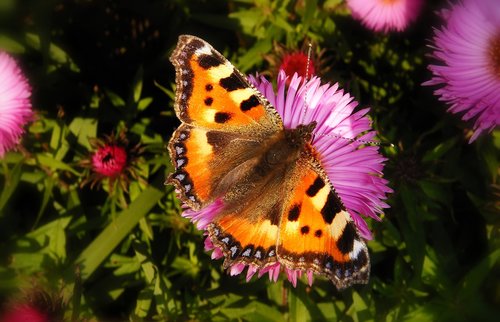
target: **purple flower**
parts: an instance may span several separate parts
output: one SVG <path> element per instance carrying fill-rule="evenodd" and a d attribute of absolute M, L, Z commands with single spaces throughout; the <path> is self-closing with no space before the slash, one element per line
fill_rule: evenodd
<path fill-rule="evenodd" d="M 0 159 L 9 150 L 13 148 L 19 141 L 24 131 L 24 127 L 33 117 L 33 113 L 30 102 L 31 90 L 25 77 L 21 71 L 15 60 L 6 53 L 0 52 Z"/>
<path fill-rule="evenodd" d="M 330 180 L 364 238 L 371 239 L 370 231 L 360 214 L 380 220 L 377 214 L 389 206 L 383 201 L 392 190 L 387 185 L 387 181 L 381 177 L 385 159 L 379 154 L 377 146 L 365 146 L 365 140 L 370 140 L 375 136 L 375 132 L 371 130 L 370 121 L 366 115 L 369 109 L 354 110 L 357 104 L 350 95 L 339 89 L 338 84 L 333 85 L 327 84 L 321 85 L 319 77 L 314 77 L 306 82 L 295 74 L 290 80 L 282 70 L 278 76 L 276 94 L 271 83 L 263 77 L 257 78 L 250 76 L 250 80 L 278 111 L 286 128 L 295 128 L 300 124 L 306 124 L 316 121 L 317 125 L 313 132 L 312 144 L 318 153 L 320 161 Z M 197 223 L 197 228 L 204 231 L 223 206 L 222 201 L 219 200 L 198 211 L 189 209 L 184 211 L 183 216 Z M 256 272 L 259 277 L 267 273 L 271 281 L 276 281 L 282 268 L 278 262 L 263 268 L 250 264 L 247 270 L 247 282 Z M 304 272 L 310 285 L 313 279 L 313 271 L 294 270 L 283 267 L 287 277 L 295 287 L 298 280 Z M 205 240 L 205 250 L 212 250 L 212 260 L 224 257 L 221 249 L 214 246 L 208 236 Z M 230 275 L 240 274 L 247 265 L 236 263 L 229 268 Z M 288 80 L 290 86 L 285 86 Z"/>
<path fill-rule="evenodd" d="M 442 11 L 442 16 L 446 21 L 443 27 L 435 30 L 432 47 L 434 51 L 432 55 L 440 63 L 428 65 L 434 77 L 422 85 L 443 85 L 433 93 L 438 96 L 440 100 L 450 104 L 448 111 L 455 114 L 460 113 L 465 121 L 474 120 L 473 134 L 468 142 L 474 141 L 482 132 L 491 131 L 500 124 L 500 19 L 500 3 L 493 1 L 466 0 L 459 2 L 450 9 Z"/>
<path fill-rule="evenodd" d="M 361 21 L 366 27 L 375 31 L 381 31 L 385 32 L 394 31 L 402 31 L 406 29 L 410 23 L 417 19 L 423 4 L 422 0 L 347 0 L 347 4 L 354 18 Z"/>

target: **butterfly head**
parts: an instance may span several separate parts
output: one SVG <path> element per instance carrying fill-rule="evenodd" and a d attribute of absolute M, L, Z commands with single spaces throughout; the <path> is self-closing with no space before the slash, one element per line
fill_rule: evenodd
<path fill-rule="evenodd" d="M 314 121 L 308 124 L 300 124 L 294 129 L 287 130 L 285 133 L 286 138 L 289 143 L 297 147 L 302 147 L 305 143 L 309 143 L 312 138 L 313 132 L 318 122 Z"/>

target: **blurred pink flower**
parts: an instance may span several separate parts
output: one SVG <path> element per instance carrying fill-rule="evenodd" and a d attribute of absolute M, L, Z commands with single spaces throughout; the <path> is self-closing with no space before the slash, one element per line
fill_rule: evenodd
<path fill-rule="evenodd" d="M 357 104 L 350 95 L 339 89 L 338 84 L 333 85 L 327 84 L 321 85 L 319 77 L 313 77 L 305 83 L 296 73 L 291 79 L 289 87 L 285 86 L 288 78 L 283 70 L 278 76 L 276 93 L 271 83 L 263 77 L 257 78 L 250 76 L 250 81 L 262 93 L 276 109 L 282 118 L 285 128 L 295 128 L 300 124 L 308 124 L 316 120 L 317 125 L 313 131 L 312 144 L 318 153 L 322 165 L 330 180 L 364 238 L 371 239 L 370 231 L 360 214 L 380 220 L 377 214 L 389 206 L 383 201 L 392 190 L 387 185 L 387 181 L 381 177 L 385 159 L 379 154 L 377 146 L 365 146 L 362 142 L 370 140 L 376 135 L 371 129 L 370 121 L 366 114 L 369 109 L 354 110 Z M 198 211 L 187 209 L 182 215 L 197 223 L 198 229 L 204 230 L 224 205 L 220 200 Z M 259 277 L 268 272 L 271 281 L 276 281 L 282 268 L 279 262 L 261 269 L 253 264 L 248 266 L 247 281 L 257 272 Z M 301 270 L 293 270 L 283 267 L 287 277 L 295 287 L 299 277 L 305 272 Z M 223 258 L 222 250 L 214 246 L 208 236 L 205 241 L 205 250 L 213 250 L 212 259 Z M 239 263 L 229 267 L 229 274 L 234 275 L 240 274 L 247 265 Z M 308 281 L 312 283 L 313 271 L 305 271 Z M 304 100 L 307 96 L 307 103 L 304 107 Z M 359 139 L 349 140 L 345 138 Z"/>
<path fill-rule="evenodd" d="M 293 53 L 289 53 L 285 54 L 283 58 L 279 69 L 284 71 L 286 75 L 291 77 L 295 72 L 301 77 L 311 78 L 309 77 L 315 74 L 315 70 L 314 65 L 311 60 L 309 63 L 309 67 L 307 70 L 308 59 L 307 55 L 301 52 L 297 52 Z"/>
<path fill-rule="evenodd" d="M 375 31 L 381 31 L 385 32 L 394 31 L 402 31 L 406 29 L 411 22 L 415 21 L 419 14 L 423 4 L 423 0 L 347 0 L 347 4 L 354 18 L 361 21 L 363 25 Z"/>
<path fill-rule="evenodd" d="M 3 157 L 6 152 L 14 147 L 19 141 L 24 131 L 24 127 L 33 117 L 33 113 L 30 102 L 31 90 L 25 77 L 14 59 L 4 52 L 0 52 L 0 157 Z"/>
<path fill-rule="evenodd" d="M 110 192 L 112 193 L 116 182 L 124 191 L 128 191 L 128 186 L 131 179 L 139 180 L 140 182 L 145 184 L 144 180 L 139 174 L 138 162 L 143 151 L 143 147 L 139 144 L 132 146 L 129 143 L 125 131 L 121 131 L 118 136 L 112 135 L 99 139 L 93 138 L 89 140 L 94 152 L 87 158 L 79 163 L 90 172 L 80 185 L 83 186 L 90 182 L 91 189 L 97 184 L 101 184 L 107 181 Z"/>
<path fill-rule="evenodd" d="M 500 23 L 496 18 L 500 9 L 500 3 L 491 1 L 471 0 L 459 2 L 450 9 L 442 12 L 445 22 L 443 28 L 435 30 L 432 47 L 435 51 L 431 54 L 440 63 L 428 65 L 435 77 L 422 85 L 443 85 L 434 92 L 440 100 L 450 104 L 448 111 L 452 113 L 463 113 L 462 120 L 474 120 L 473 133 L 469 142 L 474 141 L 483 131 L 490 131 L 500 124 Z"/>
<path fill-rule="evenodd" d="M 50 293 L 39 287 L 35 282 L 35 287 L 28 289 L 23 289 L 21 293 L 13 296 L 4 303 L 4 312 L 0 316 L 0 322 L 56 322 L 63 321 L 64 310 L 67 305 L 60 294 Z"/>
<path fill-rule="evenodd" d="M 50 317 L 46 313 L 42 312 L 36 308 L 28 305 L 20 305 L 11 309 L 1 317 L 1 321 L 4 322 L 47 322 L 51 321 Z"/>
<path fill-rule="evenodd" d="M 123 171 L 127 164 L 127 153 L 124 147 L 117 145 L 106 145 L 101 147 L 93 154 L 92 158 L 92 162 L 94 171 L 104 176 L 109 177 L 115 177 L 120 175 Z"/>

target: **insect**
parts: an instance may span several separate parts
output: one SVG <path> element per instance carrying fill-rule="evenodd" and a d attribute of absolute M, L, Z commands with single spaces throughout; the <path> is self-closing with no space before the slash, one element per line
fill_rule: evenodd
<path fill-rule="evenodd" d="M 215 204 L 219 205 L 211 214 L 206 228 L 210 241 L 223 252 L 225 269 L 240 263 L 262 269 L 279 264 L 287 270 L 311 272 L 325 276 L 341 289 L 356 283 L 367 283 L 370 267 L 367 248 L 357 228 L 323 168 L 317 151 L 311 142 L 317 122 L 312 121 L 290 128 L 285 126 L 278 112 L 262 94 L 225 58 L 205 41 L 194 36 L 182 35 L 170 59 L 176 70 L 176 98 L 174 106 L 176 114 L 182 123 L 172 136 L 169 145 L 169 153 L 176 170 L 167 179 L 178 190 L 181 201 L 193 211 L 202 211 Z"/>

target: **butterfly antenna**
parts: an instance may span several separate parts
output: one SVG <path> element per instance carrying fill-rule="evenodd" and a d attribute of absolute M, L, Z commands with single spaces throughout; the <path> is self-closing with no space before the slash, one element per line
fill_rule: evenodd
<path fill-rule="evenodd" d="M 305 90 L 303 106 L 303 112 L 301 122 L 301 124 L 304 124 L 307 109 L 308 85 L 309 87 L 308 81 L 310 78 L 309 74 L 311 61 L 312 51 L 312 44 L 310 41 L 308 44 L 307 60 L 306 71 L 304 79 L 305 85 Z M 315 135 L 324 136 L 343 139 L 352 142 L 357 142 L 363 144 L 379 146 L 394 147 L 393 143 L 358 139 L 352 138 L 348 138 L 343 136 L 332 134 L 334 135 L 328 134 L 323 134 L 313 133 L 312 141 L 314 139 Z"/>
<path fill-rule="evenodd" d="M 306 66 L 306 71 L 304 79 L 305 85 L 305 91 L 303 108 L 303 112 L 301 122 L 301 124 L 304 124 L 304 121 L 307 109 L 307 105 L 308 87 L 309 73 L 311 60 L 312 50 L 312 44 L 310 41 L 308 44 L 308 48 Z"/>
<path fill-rule="evenodd" d="M 334 138 L 338 138 L 346 140 L 352 142 L 356 142 L 358 143 L 371 145 L 389 147 L 395 147 L 394 143 L 376 141 L 359 139 L 352 138 L 348 138 L 340 135 L 332 134 L 315 134 L 319 136 L 324 136 Z"/>

